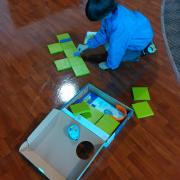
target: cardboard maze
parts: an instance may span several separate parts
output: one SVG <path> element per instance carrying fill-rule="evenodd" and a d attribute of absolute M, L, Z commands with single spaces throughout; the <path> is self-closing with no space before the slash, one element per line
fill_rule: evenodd
<path fill-rule="evenodd" d="M 64 53 L 66 57 L 66 58 L 54 61 L 55 66 L 57 70 L 58 71 L 62 71 L 72 69 L 74 72 L 76 77 L 78 77 L 90 74 L 90 72 L 84 61 L 80 56 L 76 56 L 77 49 L 68 33 L 64 33 L 64 34 L 57 35 L 58 43 L 55 43 L 48 45 L 49 53 L 53 55 L 56 54 L 60 53 Z"/>
<path fill-rule="evenodd" d="M 117 134 L 121 131 L 133 114 L 133 110 L 92 85 L 88 84 L 73 98 L 60 109 L 52 109 L 48 114 L 26 139 L 22 144 L 19 150 L 20 153 L 28 160 L 43 174 L 49 179 L 55 180 L 57 179 L 61 180 L 70 179 L 80 179 L 85 172 L 104 147 L 108 147 L 114 139 Z M 123 122 L 116 127 L 117 122 L 106 114 L 105 115 L 104 107 L 110 109 L 111 104 L 114 108 L 116 104 L 120 104 L 129 112 Z M 77 117 L 73 114 L 77 114 Z M 112 111 L 114 116 L 114 111 Z"/>

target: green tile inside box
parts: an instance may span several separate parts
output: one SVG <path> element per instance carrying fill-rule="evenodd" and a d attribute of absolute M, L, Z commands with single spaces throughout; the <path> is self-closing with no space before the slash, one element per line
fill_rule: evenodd
<path fill-rule="evenodd" d="M 64 51 L 66 49 L 76 48 L 76 47 L 72 41 L 67 41 L 69 42 L 60 43 Z"/>
<path fill-rule="evenodd" d="M 55 43 L 48 45 L 48 47 L 50 54 L 55 54 L 63 52 L 63 49 L 60 43 Z"/>
<path fill-rule="evenodd" d="M 69 34 L 70 33 L 63 33 L 65 34 L 61 34 L 57 35 L 57 39 L 60 40 L 58 41 L 71 38 Z"/>
<path fill-rule="evenodd" d="M 135 101 L 142 100 L 150 100 L 150 95 L 149 94 L 148 87 L 133 87 L 132 90 L 133 96 Z"/>
<path fill-rule="evenodd" d="M 104 115 L 96 124 L 96 126 L 103 130 L 104 131 L 108 134 L 111 135 L 118 126 L 119 124 L 119 122 L 115 120 L 112 116 L 108 115 Z"/>
<path fill-rule="evenodd" d="M 68 59 L 66 58 L 67 59 L 63 59 L 54 61 L 54 63 L 56 67 L 57 71 L 61 71 L 70 69 L 71 67 L 71 66 Z"/>
<path fill-rule="evenodd" d="M 71 105 L 70 108 L 74 115 L 76 116 L 80 114 L 87 113 L 91 112 L 90 111 L 90 108 L 88 104 L 87 103 L 83 101 L 83 102 L 76 104 Z"/>
<path fill-rule="evenodd" d="M 133 104 L 132 105 L 133 108 L 138 119 L 139 118 L 143 118 L 151 116 L 155 115 L 154 114 L 148 102 L 146 100 L 145 102 L 141 102 Z"/>
<path fill-rule="evenodd" d="M 104 114 L 95 108 L 90 105 L 89 104 L 90 110 L 90 117 L 89 114 L 82 114 L 82 116 L 94 124 L 101 118 Z"/>

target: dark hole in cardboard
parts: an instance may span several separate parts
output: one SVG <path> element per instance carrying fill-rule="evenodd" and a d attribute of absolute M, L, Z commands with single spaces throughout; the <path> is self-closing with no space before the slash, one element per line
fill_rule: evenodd
<path fill-rule="evenodd" d="M 94 150 L 94 146 L 91 142 L 87 141 L 84 141 L 79 144 L 78 145 L 76 149 L 77 156 L 81 159 L 86 160 L 90 158 L 93 154 Z"/>

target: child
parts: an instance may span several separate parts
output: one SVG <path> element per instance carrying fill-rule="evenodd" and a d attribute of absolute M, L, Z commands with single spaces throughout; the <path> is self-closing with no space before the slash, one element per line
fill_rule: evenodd
<path fill-rule="evenodd" d="M 86 15 L 90 21 L 101 21 L 101 27 L 94 37 L 88 40 L 86 44 L 80 44 L 78 47 L 78 52 L 81 53 L 89 48 L 96 48 L 102 45 L 106 45 L 108 53 L 107 61 L 99 63 L 99 67 L 104 70 L 109 69 L 113 70 L 119 67 L 122 61 L 138 61 L 138 58 L 142 55 L 146 55 L 152 53 L 156 51 L 154 44 L 152 43 L 153 37 L 153 31 L 150 23 L 148 19 L 144 15 L 139 12 L 130 10 L 112 0 L 88 0 L 86 7 Z"/>

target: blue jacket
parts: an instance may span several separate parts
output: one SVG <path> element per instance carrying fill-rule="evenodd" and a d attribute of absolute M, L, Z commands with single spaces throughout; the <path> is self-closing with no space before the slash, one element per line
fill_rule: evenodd
<path fill-rule="evenodd" d="M 144 15 L 139 12 L 130 10 L 119 4 L 117 8 L 114 13 L 110 13 L 107 17 L 102 20 L 100 29 L 94 37 L 87 42 L 88 47 L 91 48 L 98 48 L 96 47 L 106 44 L 104 43 L 109 43 L 108 56 L 107 60 L 107 64 L 109 68 L 114 69 L 118 68 L 127 49 L 128 50 L 140 51 L 142 50 L 152 41 L 153 37 L 153 31 L 151 25 L 149 21 Z"/>

